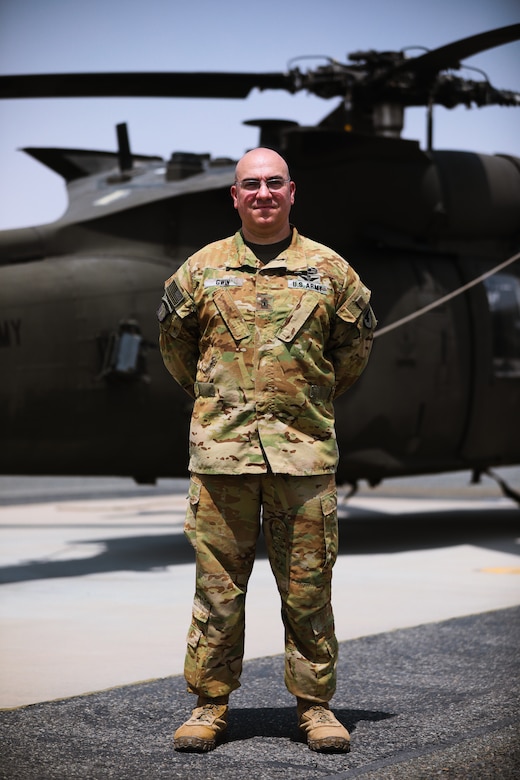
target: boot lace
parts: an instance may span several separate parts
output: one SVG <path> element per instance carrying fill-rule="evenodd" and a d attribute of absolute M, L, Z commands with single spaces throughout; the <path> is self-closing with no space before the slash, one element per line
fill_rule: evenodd
<path fill-rule="evenodd" d="M 215 721 L 218 717 L 220 706 L 213 704 L 206 704 L 201 707 L 196 709 L 193 714 L 191 720 L 193 721 L 197 721 L 201 723 L 211 723 Z"/>
<path fill-rule="evenodd" d="M 316 706 L 311 708 L 310 713 L 311 711 L 313 716 L 312 719 L 314 722 L 327 724 L 330 723 L 335 722 L 336 719 L 331 711 L 321 706 Z"/>

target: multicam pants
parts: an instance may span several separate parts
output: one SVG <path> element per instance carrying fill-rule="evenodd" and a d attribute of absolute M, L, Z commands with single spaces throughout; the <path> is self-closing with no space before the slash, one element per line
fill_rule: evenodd
<path fill-rule="evenodd" d="M 192 474 L 185 532 L 196 553 L 196 590 L 187 645 L 185 673 L 189 691 L 205 696 L 222 696 L 239 687 L 244 647 L 245 603 L 248 582 L 254 562 L 257 539 L 262 525 L 270 562 L 281 598 L 283 623 L 285 628 L 285 685 L 294 696 L 327 703 L 334 693 L 336 681 L 337 647 L 331 603 L 331 574 L 337 555 L 337 497 L 334 475 L 299 477 L 272 474 L 241 476 Z"/>

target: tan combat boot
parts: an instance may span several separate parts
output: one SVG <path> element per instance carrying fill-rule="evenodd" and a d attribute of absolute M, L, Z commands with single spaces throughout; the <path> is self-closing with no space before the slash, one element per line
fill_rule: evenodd
<path fill-rule="evenodd" d="M 174 749 L 181 751 L 198 752 L 205 752 L 215 749 L 219 736 L 227 729 L 228 695 L 215 698 L 208 698 L 199 696 L 196 707 L 187 721 L 177 729 L 174 735 Z"/>
<path fill-rule="evenodd" d="M 299 722 L 299 728 L 306 733 L 308 746 L 311 750 L 323 752 L 348 752 L 350 748 L 350 737 L 349 733 L 336 718 L 326 703 L 319 703 L 297 698 L 297 711 Z"/>

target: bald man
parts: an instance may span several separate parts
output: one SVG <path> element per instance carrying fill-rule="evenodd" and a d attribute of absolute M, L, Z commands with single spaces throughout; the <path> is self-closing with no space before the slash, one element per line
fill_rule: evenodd
<path fill-rule="evenodd" d="M 191 716 L 173 735 L 176 750 L 203 752 L 214 749 L 226 728 L 230 692 L 239 687 L 243 660 L 245 599 L 261 526 L 280 597 L 285 635 L 285 685 L 296 698 L 297 719 L 311 749 L 319 751 L 349 751 L 350 735 L 328 707 L 336 686 L 337 646 L 331 602 L 331 576 L 337 553 L 337 500 L 335 476 L 338 460 L 333 401 L 359 378 L 369 359 L 375 322 L 370 305 L 370 293 L 349 263 L 329 248 L 301 236 L 289 221 L 296 188 L 284 159 L 271 149 L 259 148 L 249 152 L 238 162 L 231 196 L 243 226 L 234 236 L 212 243 L 191 256 L 167 282 L 159 312 L 161 353 L 168 371 L 194 400 L 189 441 L 190 488 L 185 531 L 196 555 L 196 589 L 187 643 L 185 674 L 188 690 L 198 698 Z"/>

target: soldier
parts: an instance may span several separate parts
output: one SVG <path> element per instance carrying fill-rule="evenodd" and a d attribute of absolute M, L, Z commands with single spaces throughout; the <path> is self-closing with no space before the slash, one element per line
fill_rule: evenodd
<path fill-rule="evenodd" d="M 174 748 L 199 752 L 213 749 L 227 726 L 228 695 L 240 685 L 244 642 L 244 609 L 261 521 L 270 561 L 280 595 L 285 633 L 285 685 L 296 698 L 298 721 L 311 749 L 321 751 L 349 751 L 349 735 L 328 707 L 336 685 L 337 646 L 331 603 L 331 573 L 337 554 L 337 500 L 335 478 L 338 454 L 334 425 L 333 400 L 357 381 L 369 359 L 375 322 L 369 302 L 370 293 L 352 267 L 334 251 L 300 235 L 288 221 L 296 190 L 283 157 L 262 147 L 248 152 L 238 163 L 231 195 L 243 228 L 233 236 L 208 245 L 189 258 L 165 284 L 165 292 L 159 312 L 161 353 L 168 371 L 195 401 L 190 425 L 190 486 L 185 532 L 196 553 L 196 588 L 184 667 L 188 690 L 199 698 L 191 717 L 174 734 Z"/>

